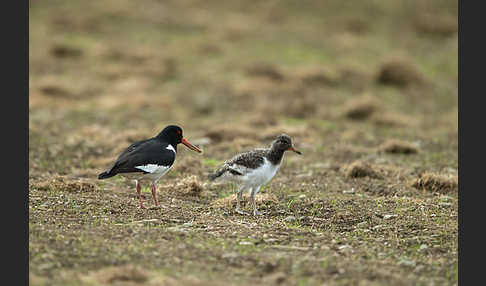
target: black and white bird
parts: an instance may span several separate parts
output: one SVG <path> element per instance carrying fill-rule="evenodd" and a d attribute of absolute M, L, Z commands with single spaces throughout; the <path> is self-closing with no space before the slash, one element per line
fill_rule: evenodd
<path fill-rule="evenodd" d="M 197 147 L 188 142 L 183 136 L 182 129 L 178 126 L 170 125 L 166 127 L 155 137 L 139 141 L 132 144 L 121 153 L 111 168 L 104 172 L 98 175 L 98 179 L 104 179 L 112 177 L 118 174 L 129 179 L 135 180 L 138 196 L 140 204 L 140 208 L 145 208 L 142 202 L 141 193 L 141 188 L 140 183 L 144 181 L 149 181 L 152 185 L 152 195 L 156 206 L 160 206 L 156 194 L 156 182 L 169 171 L 175 160 L 177 152 L 177 146 L 180 142 L 195 152 L 203 152 Z"/>
<path fill-rule="evenodd" d="M 250 190 L 250 197 L 253 208 L 253 215 L 258 215 L 263 214 L 256 209 L 255 196 L 259 191 L 261 186 L 269 182 L 276 174 L 280 167 L 285 151 L 292 151 L 300 155 L 303 153 L 295 149 L 289 136 L 285 134 L 281 134 L 273 141 L 271 147 L 266 149 L 262 148 L 256 149 L 252 151 L 241 153 L 226 161 L 213 173 L 208 176 L 211 181 L 219 179 L 226 181 L 230 181 L 238 185 L 237 203 L 236 212 L 243 214 L 247 214 L 240 209 L 240 201 L 244 190 Z"/>

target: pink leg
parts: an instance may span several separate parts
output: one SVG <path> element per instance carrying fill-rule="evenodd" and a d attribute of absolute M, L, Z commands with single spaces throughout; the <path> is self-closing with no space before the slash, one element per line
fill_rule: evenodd
<path fill-rule="evenodd" d="M 141 193 L 141 189 L 140 185 L 138 181 L 136 181 L 136 189 L 137 191 L 140 204 L 140 208 L 142 209 L 146 209 L 145 208 L 142 202 Z"/>
<path fill-rule="evenodd" d="M 156 206 L 160 206 L 160 205 L 157 199 L 156 192 L 156 188 L 154 182 L 152 184 L 152 191 L 153 199 L 155 203 Z"/>

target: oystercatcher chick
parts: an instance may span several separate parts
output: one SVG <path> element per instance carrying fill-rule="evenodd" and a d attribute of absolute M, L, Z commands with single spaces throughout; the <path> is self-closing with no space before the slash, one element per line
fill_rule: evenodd
<path fill-rule="evenodd" d="M 129 179 L 135 180 L 138 196 L 140 204 L 140 208 L 144 209 L 141 196 L 141 182 L 147 181 L 151 182 L 153 200 L 158 208 L 159 204 L 156 194 L 156 182 L 169 171 L 175 160 L 177 152 L 177 146 L 180 142 L 195 152 L 203 152 L 197 147 L 188 142 L 183 136 L 182 130 L 179 126 L 171 125 L 166 127 L 155 137 L 139 141 L 132 144 L 121 153 L 111 168 L 104 172 L 98 175 L 98 179 L 104 179 L 112 177 L 118 174 Z"/>
<path fill-rule="evenodd" d="M 285 151 L 292 151 L 300 155 L 303 153 L 295 149 L 289 136 L 285 134 L 281 134 L 273 141 L 271 147 L 267 149 L 261 148 L 251 151 L 239 154 L 226 161 L 213 173 L 209 175 L 209 179 L 213 181 L 220 178 L 224 181 L 230 181 L 238 185 L 237 203 L 236 212 L 243 214 L 247 214 L 240 210 L 240 202 L 244 190 L 250 189 L 250 197 L 253 208 L 253 216 L 263 214 L 256 209 L 255 196 L 259 191 L 261 186 L 269 182 L 275 175 L 279 169 L 282 161 L 283 156 Z"/>

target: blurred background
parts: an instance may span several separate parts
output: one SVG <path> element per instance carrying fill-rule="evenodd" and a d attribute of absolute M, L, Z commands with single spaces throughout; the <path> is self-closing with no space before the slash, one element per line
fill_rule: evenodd
<path fill-rule="evenodd" d="M 170 123 L 181 124 L 189 138 L 209 137 L 229 124 L 228 131 L 259 134 L 271 126 L 286 130 L 318 134 L 327 138 L 312 138 L 313 144 L 329 145 L 338 140 L 363 145 L 376 143 L 376 137 L 392 135 L 417 140 L 424 136 L 436 141 L 445 136 L 446 143 L 457 147 L 457 92 L 458 84 L 457 1 L 443 0 L 386 1 L 382 0 L 351 1 L 191 1 L 30 1 L 29 96 L 29 124 L 31 153 L 31 171 L 37 171 L 37 160 L 49 159 L 42 170 L 55 170 L 63 159 L 57 152 L 76 152 L 79 156 L 71 159 L 72 169 L 88 163 L 90 158 L 106 154 L 111 158 L 122 142 L 153 135 Z M 212 138 L 213 142 L 224 138 Z"/>

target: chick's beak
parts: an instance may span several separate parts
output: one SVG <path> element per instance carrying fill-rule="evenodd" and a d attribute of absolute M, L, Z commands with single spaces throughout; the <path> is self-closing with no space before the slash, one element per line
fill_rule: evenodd
<path fill-rule="evenodd" d="M 302 153 L 294 148 L 295 147 L 290 147 L 288 150 L 292 151 L 300 155 L 302 155 Z"/>
<path fill-rule="evenodd" d="M 188 142 L 185 138 L 182 138 L 181 143 L 188 147 L 190 149 L 199 153 L 202 153 L 202 150 Z"/>

